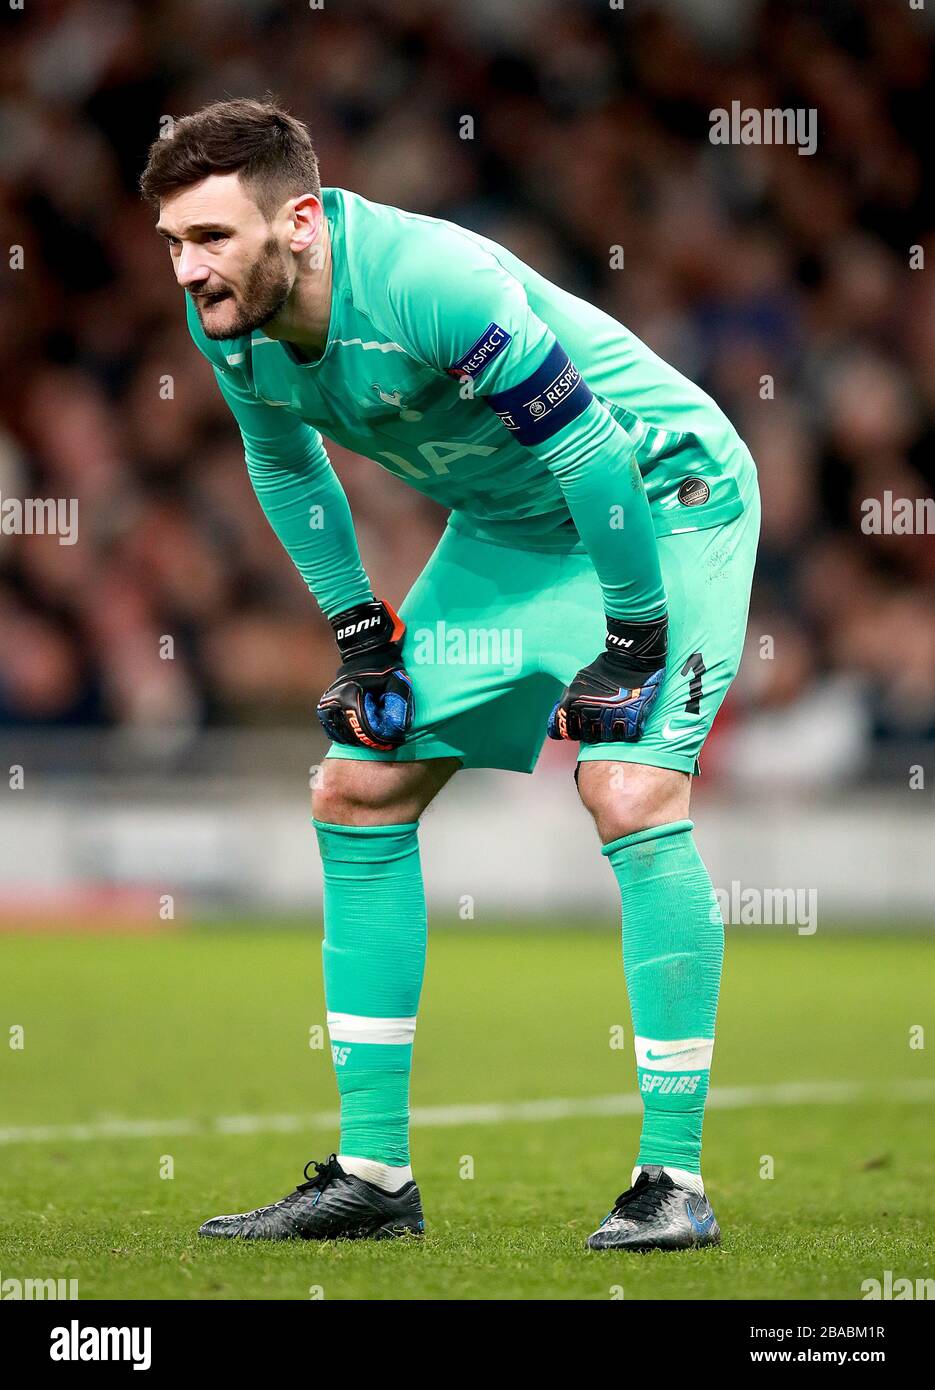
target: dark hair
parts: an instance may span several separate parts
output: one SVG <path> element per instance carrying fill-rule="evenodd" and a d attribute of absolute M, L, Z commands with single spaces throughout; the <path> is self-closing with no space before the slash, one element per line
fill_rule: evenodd
<path fill-rule="evenodd" d="M 268 95 L 263 101 L 243 98 L 213 103 L 175 122 L 171 135 L 153 141 L 139 187 L 144 197 L 153 204 L 214 174 L 237 172 L 250 195 L 267 218 L 288 198 L 308 192 L 320 197 L 320 182 L 317 159 L 308 129 Z"/>

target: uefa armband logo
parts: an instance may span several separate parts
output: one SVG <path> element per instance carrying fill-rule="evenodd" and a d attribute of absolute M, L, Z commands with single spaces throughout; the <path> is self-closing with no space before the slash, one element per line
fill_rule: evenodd
<path fill-rule="evenodd" d="M 447 369 L 447 374 L 457 378 L 468 376 L 473 380 L 494 358 L 508 346 L 513 336 L 500 326 L 491 322 L 477 341 L 454 365 Z"/>
<path fill-rule="evenodd" d="M 487 397 L 487 402 L 521 444 L 530 445 L 543 442 L 583 413 L 593 398 L 579 371 L 556 342 L 545 361 L 537 371 L 517 386 Z"/>

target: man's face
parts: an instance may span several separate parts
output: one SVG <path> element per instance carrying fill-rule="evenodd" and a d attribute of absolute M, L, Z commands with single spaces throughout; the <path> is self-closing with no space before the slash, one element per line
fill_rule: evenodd
<path fill-rule="evenodd" d="M 157 230 L 166 238 L 178 282 L 191 295 L 206 337 L 216 340 L 237 338 L 263 326 L 281 310 L 294 284 L 296 267 L 288 248 L 288 223 L 277 231 L 277 222 L 270 224 L 242 186 L 237 174 L 213 175 L 161 202 Z"/>

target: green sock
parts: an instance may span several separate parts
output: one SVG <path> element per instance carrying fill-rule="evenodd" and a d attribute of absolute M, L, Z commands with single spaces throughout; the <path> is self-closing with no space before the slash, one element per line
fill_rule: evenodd
<path fill-rule="evenodd" d="M 724 943 L 723 925 L 712 883 L 692 838 L 693 821 L 685 820 L 627 835 L 603 847 L 602 853 L 609 858 L 621 890 L 624 964 L 634 1030 L 638 1082 L 645 1112 L 637 1163 L 676 1167 L 699 1174 L 703 1115 L 708 1088 Z"/>
<path fill-rule="evenodd" d="M 328 1024 L 341 1105 L 340 1153 L 396 1166 L 408 1165 L 409 1085 L 414 1034 L 426 954 L 426 911 L 417 837 L 418 823 L 364 827 L 333 825 L 314 820 L 324 872 L 324 927 L 323 962 Z"/>

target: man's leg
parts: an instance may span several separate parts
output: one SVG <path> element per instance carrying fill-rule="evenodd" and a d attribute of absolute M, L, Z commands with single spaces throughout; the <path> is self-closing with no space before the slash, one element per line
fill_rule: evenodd
<path fill-rule="evenodd" d="M 313 797 L 313 810 L 324 870 L 324 973 L 328 1019 L 341 1102 L 341 1155 L 316 1166 L 316 1172 L 282 1199 L 251 1211 L 211 1218 L 199 1228 L 201 1237 L 257 1240 L 367 1238 L 420 1234 L 423 1228 L 421 1198 L 408 1166 L 408 1095 L 413 1036 L 425 961 L 426 915 L 417 841 L 418 820 L 425 808 L 460 764 L 456 757 L 396 764 L 328 758 Z"/>
<path fill-rule="evenodd" d="M 324 873 L 324 978 L 328 1023 L 341 1105 L 341 1133 L 338 1158 L 343 1170 L 393 1193 L 411 1179 L 408 1129 L 410 1072 L 414 1034 L 426 954 L 426 911 L 417 837 L 419 817 L 460 764 L 454 757 L 402 763 L 330 758 L 324 761 L 321 782 L 313 794 L 313 813 Z"/>
<path fill-rule="evenodd" d="M 345 1171 L 390 1190 L 405 1184 L 409 1174 L 408 1097 L 412 1043 L 425 959 L 426 915 L 417 841 L 417 822 L 422 811 L 459 766 L 531 771 L 544 738 L 545 713 L 561 692 L 561 682 L 540 670 L 538 645 L 530 639 L 530 615 L 552 589 L 562 557 L 517 551 L 478 540 L 448 527 L 399 611 L 406 623 L 402 657 L 413 684 L 414 722 L 403 746 L 383 753 L 354 745 L 332 745 L 322 765 L 323 781 L 314 794 L 313 808 L 324 872 L 324 974 L 329 1026 L 342 1106 L 340 1162 Z M 440 631 L 458 639 L 452 648 Z"/>
<path fill-rule="evenodd" d="M 621 891 L 624 967 L 634 1029 L 639 1084 L 645 1114 L 636 1165 L 657 1165 L 673 1171 L 685 1186 L 702 1190 L 700 1161 L 703 1113 L 708 1088 L 724 941 L 723 927 L 712 882 L 694 844 L 689 814 L 690 776 L 684 772 L 634 763 L 591 761 L 579 765 L 577 780 L 582 801 L 592 815 Z"/>
<path fill-rule="evenodd" d="M 723 950 L 723 927 L 714 889 L 693 841 L 689 808 L 691 777 L 699 771 L 698 757 L 742 657 L 759 527 L 760 510 L 752 461 L 740 480 L 745 511 L 723 525 L 699 531 L 680 530 L 659 538 L 659 555 L 670 608 L 666 676 L 638 742 L 580 745 L 576 778 L 583 801 L 593 815 L 621 893 L 625 974 L 633 1019 L 644 1122 L 634 1185 L 587 1243 L 594 1248 L 659 1249 L 712 1243 L 719 1238 L 718 1226 L 702 1192 L 700 1156 L 703 1109 L 708 1087 Z M 597 581 L 569 557 L 568 573 L 552 604 L 557 626 L 552 669 L 566 681 L 600 649 L 601 596 Z"/>

